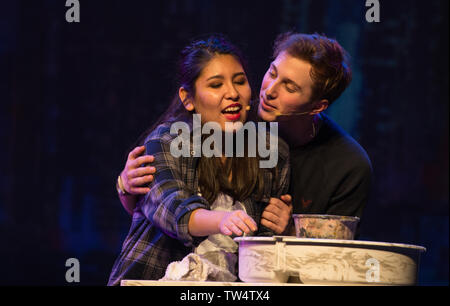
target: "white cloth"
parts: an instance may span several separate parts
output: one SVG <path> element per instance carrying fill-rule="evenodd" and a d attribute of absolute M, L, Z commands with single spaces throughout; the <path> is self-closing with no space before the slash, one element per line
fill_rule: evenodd
<path fill-rule="evenodd" d="M 195 254 L 204 254 L 208 252 L 215 251 L 224 251 L 232 253 L 236 253 L 238 249 L 238 244 L 233 240 L 231 236 L 227 236 L 222 234 L 215 234 L 208 236 L 208 238 L 201 242 L 195 250 Z M 228 195 L 220 193 L 214 203 L 212 204 L 211 209 L 213 211 L 228 211 L 241 210 L 245 211 L 245 207 L 241 202 L 235 201 Z"/>
<path fill-rule="evenodd" d="M 165 276 L 160 280 L 170 281 L 168 280 L 189 281 L 235 281 L 237 273 L 236 269 L 238 244 L 229 236 L 221 234 L 215 234 L 209 236 L 196 247 L 193 254 L 191 253 L 184 257 L 182 261 L 173 262 L 167 267 Z M 240 201 L 235 201 L 228 195 L 220 193 L 215 201 L 211 206 L 211 211 L 228 211 L 241 210 L 245 211 L 245 207 Z"/>
<path fill-rule="evenodd" d="M 231 273 L 227 270 L 220 267 L 210 262 L 206 259 L 195 253 L 190 253 L 182 259 L 183 260 L 170 263 L 166 270 L 165 276 L 158 281 L 213 281 L 232 282 L 236 280 L 236 276 Z"/>

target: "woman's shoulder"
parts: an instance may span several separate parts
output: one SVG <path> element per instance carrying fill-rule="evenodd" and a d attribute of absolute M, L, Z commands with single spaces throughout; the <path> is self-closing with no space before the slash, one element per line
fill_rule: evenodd
<path fill-rule="evenodd" d="M 157 141 L 163 143 L 169 143 L 178 135 L 172 134 L 171 135 L 171 130 L 172 122 L 164 122 L 156 127 L 153 131 L 151 131 L 149 135 L 145 138 L 144 144 L 145 144 L 152 141 Z"/>

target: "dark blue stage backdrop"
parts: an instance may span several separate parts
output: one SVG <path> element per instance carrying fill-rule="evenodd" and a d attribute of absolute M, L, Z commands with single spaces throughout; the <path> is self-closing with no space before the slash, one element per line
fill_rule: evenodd
<path fill-rule="evenodd" d="M 422 245 L 428 249 L 422 258 L 419 280 L 420 285 L 448 284 L 449 263 L 448 166 L 448 0 L 428 0 L 380 1 L 380 22 L 367 22 L 365 0 L 316 0 L 238 1 L 230 0 L 102 1 L 80 0 L 80 22 L 67 22 L 65 0 L 12 1 L 0 0 L 0 285 L 66 285 L 66 259 L 75 258 L 80 261 L 80 282 L 71 284 L 104 285 L 130 225 L 130 218 L 121 206 L 115 192 L 115 181 L 135 140 L 162 112 L 175 91 L 173 73 L 178 52 L 192 37 L 213 32 L 224 33 L 241 46 L 249 60 L 253 87 L 256 91 L 270 62 L 272 43 L 277 34 L 289 30 L 311 33 L 318 32 L 337 39 L 351 53 L 355 79 L 350 88 L 327 112 L 366 149 L 373 163 L 375 180 L 372 194 L 363 218 L 361 239 Z"/>

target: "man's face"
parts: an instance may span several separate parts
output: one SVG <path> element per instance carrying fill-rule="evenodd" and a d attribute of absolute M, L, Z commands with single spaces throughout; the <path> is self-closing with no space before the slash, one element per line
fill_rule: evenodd
<path fill-rule="evenodd" d="M 258 116 L 265 121 L 277 121 L 277 117 L 294 113 L 310 112 L 312 107 L 311 99 L 313 82 L 310 75 L 311 68 L 310 64 L 300 59 L 294 57 L 285 52 L 281 52 L 271 64 L 263 79 L 260 92 L 260 101 L 258 109 Z"/>

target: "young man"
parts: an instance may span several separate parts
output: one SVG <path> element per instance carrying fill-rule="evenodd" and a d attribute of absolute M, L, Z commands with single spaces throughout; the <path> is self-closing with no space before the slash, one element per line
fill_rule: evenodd
<path fill-rule="evenodd" d="M 293 234 L 292 213 L 344 215 L 361 217 L 368 198 L 371 185 L 372 169 L 370 160 L 362 147 L 327 116 L 323 112 L 338 98 L 351 82 L 352 76 L 345 51 L 336 41 L 323 36 L 287 33 L 279 36 L 275 43 L 273 60 L 262 82 L 257 110 L 258 117 L 265 121 L 278 121 L 280 135 L 290 146 L 291 175 L 289 193 L 293 197 L 285 196 L 280 199 L 272 199 L 262 215 L 261 224 L 272 230 L 277 234 Z M 118 189 L 122 204 L 132 214 L 137 195 L 148 193 L 149 188 L 144 186 L 150 184 L 155 168 L 139 166 L 153 161 L 152 156 L 140 156 L 144 151 L 143 147 L 138 147 L 130 153 L 125 167 L 118 179 Z"/>

